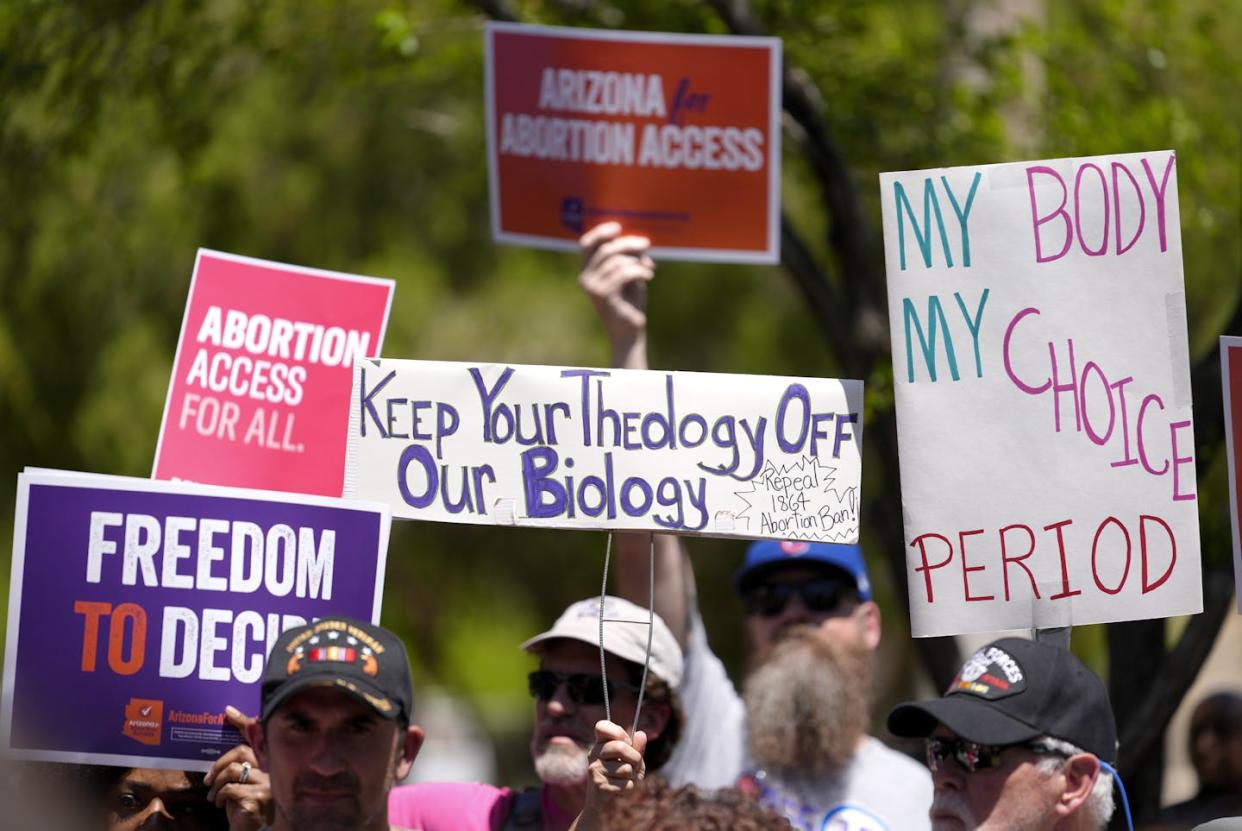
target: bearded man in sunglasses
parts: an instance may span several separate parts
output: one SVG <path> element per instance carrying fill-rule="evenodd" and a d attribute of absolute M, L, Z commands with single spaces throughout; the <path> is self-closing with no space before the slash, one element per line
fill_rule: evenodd
<path fill-rule="evenodd" d="M 888 715 L 888 728 L 898 736 L 926 738 L 927 761 L 933 776 L 935 796 L 930 813 L 933 831 L 1099 831 L 1107 826 L 1113 812 L 1111 765 L 1117 758 L 1117 738 L 1113 712 L 1103 683 L 1068 650 L 1052 643 L 1006 637 L 984 647 L 966 661 L 942 698 L 901 704 Z"/>
<path fill-rule="evenodd" d="M 526 641 L 520 647 L 538 658 L 538 668 L 528 675 L 528 687 L 534 702 L 534 724 L 530 751 L 541 786 L 520 791 L 472 783 L 425 783 L 393 789 L 389 815 L 400 825 L 425 831 L 534 831 L 567 831 L 584 806 L 588 787 L 589 752 L 596 740 L 595 725 L 606 718 L 605 691 L 613 722 L 631 732 L 637 712 L 637 730 L 630 741 L 644 756 L 644 773 L 658 770 L 671 755 L 685 719 L 676 690 L 683 672 L 682 651 L 662 618 L 622 598 L 605 597 L 603 611 L 604 674 L 601 670 L 600 637 L 600 597 L 572 603 L 549 630 Z M 640 688 L 643 692 L 641 711 L 638 706 Z M 646 660 L 650 629 L 650 661 Z"/>
<path fill-rule="evenodd" d="M 740 785 L 786 816 L 796 829 L 847 828 L 862 831 L 919 831 L 928 827 L 927 808 L 931 801 L 931 781 L 925 768 L 868 735 L 874 652 L 880 641 L 880 610 L 873 600 L 861 549 L 851 545 L 766 541 L 752 544 L 734 581 L 747 613 L 745 622 L 751 668 L 740 697 L 720 661 L 710 648 L 697 606 L 693 571 L 681 540 L 674 536 L 616 533 L 619 594 L 636 600 L 647 596 L 649 543 L 655 546 L 656 610 L 665 618 L 685 653 L 685 677 L 679 690 L 688 716 L 677 751 L 662 772 L 671 783 L 713 788 Z M 610 337 L 614 366 L 646 370 L 646 285 L 655 275 L 647 238 L 624 234 L 618 223 L 604 223 L 582 237 L 584 263 L 579 280 Z"/>

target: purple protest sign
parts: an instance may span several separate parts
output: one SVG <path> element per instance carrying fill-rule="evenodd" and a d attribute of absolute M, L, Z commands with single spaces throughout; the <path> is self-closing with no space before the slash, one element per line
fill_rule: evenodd
<path fill-rule="evenodd" d="M 239 740 L 223 720 L 228 703 L 256 713 L 263 660 L 281 630 L 330 613 L 378 622 L 390 520 L 388 509 L 377 503 L 40 470 L 19 475 L 0 726 L 10 755 L 26 759 L 207 770 L 213 760 Z"/>

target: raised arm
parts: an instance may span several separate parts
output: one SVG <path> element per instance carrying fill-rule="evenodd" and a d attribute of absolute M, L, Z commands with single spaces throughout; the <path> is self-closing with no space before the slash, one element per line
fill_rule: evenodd
<path fill-rule="evenodd" d="M 610 339 L 613 366 L 626 369 L 648 369 L 647 346 L 646 284 L 654 278 L 655 264 L 647 252 L 651 242 L 644 237 L 624 235 L 618 223 L 608 222 L 591 229 L 580 240 L 584 258 L 579 283 L 590 298 Z M 655 610 L 667 623 L 680 644 L 685 647 L 694 600 L 694 577 L 684 546 L 678 536 L 655 533 Z M 619 532 L 614 534 L 614 548 L 617 558 L 617 590 L 621 596 L 641 605 L 647 605 L 649 596 L 648 563 L 652 535 L 638 532 Z"/>

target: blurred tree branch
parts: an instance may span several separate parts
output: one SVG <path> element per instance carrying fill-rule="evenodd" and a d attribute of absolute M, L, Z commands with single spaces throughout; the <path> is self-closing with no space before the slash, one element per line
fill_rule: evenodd
<path fill-rule="evenodd" d="M 477 7 L 488 17 L 495 20 L 506 22 L 517 22 L 518 18 L 516 14 L 505 0 L 472 0 Z"/>

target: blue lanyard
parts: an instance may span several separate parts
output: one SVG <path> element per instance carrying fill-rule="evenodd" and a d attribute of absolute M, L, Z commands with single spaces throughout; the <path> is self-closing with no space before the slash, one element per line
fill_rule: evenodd
<path fill-rule="evenodd" d="M 1134 826 L 1132 820 L 1128 799 L 1121 776 L 1115 768 L 1107 762 L 1100 760 L 1101 769 L 1107 773 L 1112 777 L 1121 797 L 1121 801 L 1127 824 L 1128 831 L 1134 831 Z"/>

